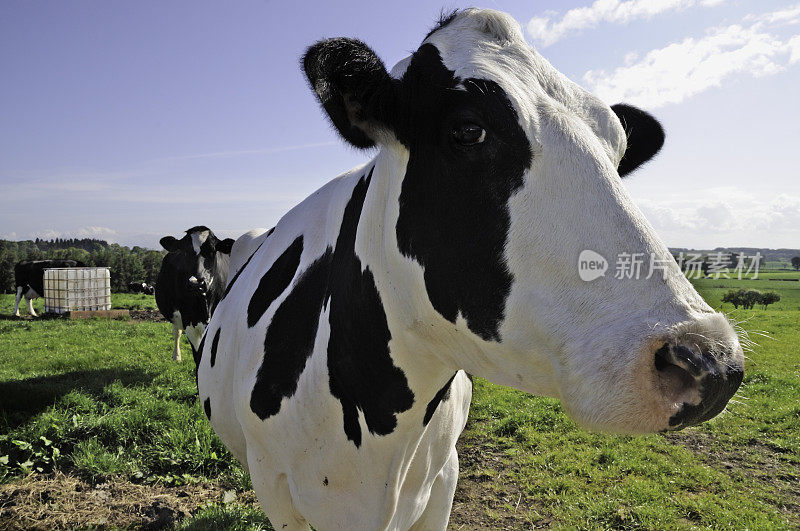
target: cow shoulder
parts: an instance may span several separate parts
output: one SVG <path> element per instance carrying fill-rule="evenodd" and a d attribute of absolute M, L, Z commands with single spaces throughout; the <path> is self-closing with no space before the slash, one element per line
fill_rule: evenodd
<path fill-rule="evenodd" d="M 355 252 L 356 233 L 372 174 L 372 169 L 369 174 L 359 180 L 345 209 L 331 265 L 331 277 L 328 288 L 327 301 L 329 308 L 330 334 L 328 348 L 329 387 L 332 394 L 341 402 L 346 436 L 358 447 L 363 440 L 358 418 L 361 411 L 370 434 L 386 435 L 394 431 L 397 423 L 396 414 L 410 409 L 414 402 L 414 397 L 402 370 L 394 365 L 389 349 L 390 333 L 382 301 L 369 266 L 364 267 Z"/>
<path fill-rule="evenodd" d="M 344 434 L 357 446 L 362 445 L 362 434 L 358 418 L 360 411 L 370 432 L 377 435 L 390 434 L 397 425 L 396 414 L 410 408 L 415 400 L 402 370 L 394 365 L 389 352 L 390 333 L 382 302 L 369 267 L 364 267 L 355 250 L 356 233 L 372 174 L 359 177 L 345 207 L 335 246 L 327 248 L 325 252 L 296 275 L 289 292 L 277 307 L 267 327 L 264 346 L 264 355 L 250 398 L 251 409 L 262 420 L 279 413 L 282 398 L 290 398 L 296 393 L 299 379 L 313 350 L 323 309 L 328 308 L 330 331 L 327 352 L 330 392 L 342 405 Z M 290 245 L 282 254 L 284 265 L 294 266 L 293 251 Z M 283 283 L 263 292 L 272 292 L 268 299 L 274 301 L 274 295 Z M 289 276 L 275 273 L 270 280 L 283 276 Z"/>

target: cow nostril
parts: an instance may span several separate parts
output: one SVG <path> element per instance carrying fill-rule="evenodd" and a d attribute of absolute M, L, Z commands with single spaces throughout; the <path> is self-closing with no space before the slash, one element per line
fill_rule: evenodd
<path fill-rule="evenodd" d="M 682 366 L 677 364 L 672 350 L 669 344 L 665 344 L 655 352 L 654 364 L 658 374 L 659 381 L 662 391 L 669 402 L 680 404 L 688 402 L 697 402 L 699 399 L 699 385 L 697 380 L 690 371 Z"/>
<path fill-rule="evenodd" d="M 655 356 L 655 366 L 658 371 L 664 370 L 667 366 L 672 365 L 670 359 L 669 346 L 666 342 L 660 349 L 656 351 Z"/>

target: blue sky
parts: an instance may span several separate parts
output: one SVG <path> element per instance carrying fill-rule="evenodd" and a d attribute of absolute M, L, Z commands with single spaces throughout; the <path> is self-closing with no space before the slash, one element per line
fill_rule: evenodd
<path fill-rule="evenodd" d="M 368 42 L 389 67 L 416 48 L 442 8 L 465 7 L 471 3 L 389 2 L 150 1 L 140 2 L 4 0 L 0 5 L 0 227 L 0 238 L 98 237 L 128 245 L 156 247 L 159 238 L 204 223 L 223 236 L 236 236 L 251 228 L 272 226 L 289 208 L 336 175 L 372 156 L 345 146 L 327 125 L 297 65 L 304 48 L 323 37 L 352 36 Z M 627 180 L 628 190 L 668 245 L 690 247 L 741 246 L 800 247 L 800 97 L 800 3 L 780 1 L 688 0 L 605 0 L 572 2 L 488 0 L 483 6 L 508 11 L 524 26 L 529 42 L 566 75 L 612 104 L 623 100 L 649 110 L 664 123 L 668 141 L 659 157 Z"/>

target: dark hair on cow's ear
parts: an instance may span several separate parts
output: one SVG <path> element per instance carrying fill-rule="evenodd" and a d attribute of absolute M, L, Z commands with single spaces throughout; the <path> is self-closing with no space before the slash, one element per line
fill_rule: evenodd
<path fill-rule="evenodd" d="M 222 253 L 227 254 L 231 254 L 232 245 L 234 244 L 235 240 L 231 238 L 227 238 L 218 242 L 216 246 L 216 251 Z"/>
<path fill-rule="evenodd" d="M 387 125 L 381 116 L 392 91 L 392 80 L 383 63 L 366 44 L 358 40 L 346 38 L 336 38 L 321 41 L 311 46 L 303 57 L 302 65 L 311 86 L 334 126 L 347 141 L 358 148 L 368 148 L 375 145 L 375 130 Z"/>
<path fill-rule="evenodd" d="M 610 107 L 618 117 L 627 136 L 627 149 L 618 166 L 618 172 L 621 178 L 632 172 L 642 164 L 653 158 L 663 145 L 665 138 L 664 130 L 658 121 L 648 113 L 635 107 L 624 104 L 618 104 Z"/>
<path fill-rule="evenodd" d="M 160 243 L 163 248 L 169 252 L 177 249 L 178 245 L 178 240 L 172 236 L 166 236 L 160 239 Z"/>

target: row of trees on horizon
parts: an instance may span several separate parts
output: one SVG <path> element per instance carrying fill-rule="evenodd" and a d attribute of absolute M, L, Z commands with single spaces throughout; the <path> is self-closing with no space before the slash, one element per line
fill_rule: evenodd
<path fill-rule="evenodd" d="M 102 240 L 88 238 L 80 239 L 58 239 L 46 240 L 38 238 L 34 240 L 18 241 L 0 240 L 0 292 L 7 293 L 14 291 L 14 266 L 22 260 L 71 259 L 81 262 L 88 267 L 109 267 L 111 274 L 112 291 L 126 291 L 130 282 L 144 282 L 151 285 L 155 284 L 165 251 L 158 251 L 137 246 L 131 248 Z M 708 256 L 703 256 L 699 265 L 704 277 L 708 273 L 711 262 Z M 729 255 L 727 267 L 736 267 L 740 254 L 734 252 Z M 791 258 L 791 266 L 796 270 L 800 270 L 800 255 Z M 676 260 L 685 270 L 687 263 L 675 254 Z"/>

